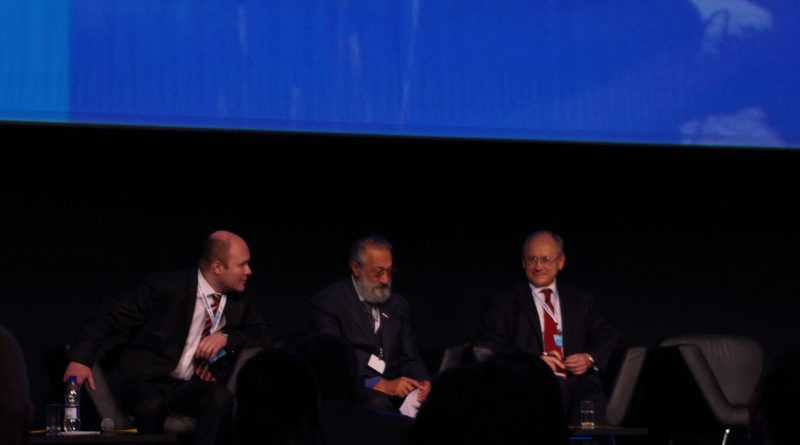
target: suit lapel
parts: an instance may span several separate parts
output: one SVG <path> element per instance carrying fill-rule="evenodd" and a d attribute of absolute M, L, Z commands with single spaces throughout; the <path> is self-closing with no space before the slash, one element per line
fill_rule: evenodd
<path fill-rule="evenodd" d="M 393 302 L 396 300 L 391 296 L 387 301 L 378 308 L 379 317 L 381 317 L 380 324 L 380 328 L 381 338 L 390 339 L 400 338 L 398 332 L 399 326 L 396 322 L 397 317 L 395 315 Z M 383 341 L 384 350 L 391 342 Z"/>
<path fill-rule="evenodd" d="M 242 294 L 236 293 L 231 293 L 226 296 L 226 301 L 224 311 L 225 321 L 226 325 L 231 325 L 238 324 L 241 320 L 244 308 L 244 303 Z"/>
<path fill-rule="evenodd" d="M 345 297 L 346 300 L 345 305 L 347 314 L 358 327 L 360 331 L 361 331 L 366 342 L 374 346 L 377 352 L 379 346 L 377 336 L 374 331 L 374 327 L 370 325 L 369 317 L 365 311 L 364 303 L 362 303 L 359 299 L 353 284 L 351 282 Z"/>
<path fill-rule="evenodd" d="M 182 330 L 184 337 L 184 344 L 190 329 L 192 320 L 194 315 L 195 305 L 197 302 L 197 272 L 195 269 L 194 273 L 189 272 L 184 293 L 184 298 L 181 299 L 181 303 L 184 307 L 180 313 L 182 314 L 182 319 L 180 325 L 183 329 Z"/>
<path fill-rule="evenodd" d="M 520 286 L 515 294 L 517 301 L 522 312 L 522 316 L 527 320 L 530 325 L 534 335 L 534 338 L 538 340 L 539 348 L 543 350 L 542 328 L 539 320 L 539 316 L 535 305 L 530 287 L 527 285 Z"/>
<path fill-rule="evenodd" d="M 575 335 L 578 331 L 576 324 L 579 319 L 577 315 L 578 309 L 574 300 L 570 298 L 569 292 L 564 290 L 560 287 L 558 287 L 560 310 L 561 308 L 561 316 L 562 324 L 561 328 L 564 342 L 564 347 L 563 347 L 565 355 L 569 355 L 574 352 L 575 339 Z"/>

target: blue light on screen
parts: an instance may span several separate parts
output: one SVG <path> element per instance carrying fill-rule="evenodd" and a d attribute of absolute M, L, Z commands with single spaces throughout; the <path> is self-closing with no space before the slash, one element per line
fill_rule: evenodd
<path fill-rule="evenodd" d="M 582 141 L 800 147 L 800 96 L 797 84 L 800 48 L 800 3 L 783 0 L 479 0 L 439 1 L 404 0 L 271 1 L 241 0 L 3 0 L 0 11 L 0 119 L 381 134 L 397 134 Z"/>
<path fill-rule="evenodd" d="M 69 28 L 70 16 L 68 0 L 0 0 L 0 119 L 48 121 L 62 122 L 68 120 L 70 86 L 69 79 L 69 51 L 70 39 Z"/>

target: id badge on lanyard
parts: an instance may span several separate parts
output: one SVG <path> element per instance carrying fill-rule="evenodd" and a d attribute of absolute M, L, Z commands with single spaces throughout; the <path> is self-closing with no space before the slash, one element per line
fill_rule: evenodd
<path fill-rule="evenodd" d="M 553 338 L 555 345 L 563 350 L 563 336 L 560 330 L 560 328 L 553 336 Z"/>

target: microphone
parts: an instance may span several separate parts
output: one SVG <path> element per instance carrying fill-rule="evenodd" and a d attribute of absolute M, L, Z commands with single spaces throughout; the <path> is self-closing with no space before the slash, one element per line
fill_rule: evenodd
<path fill-rule="evenodd" d="M 115 428 L 115 421 L 110 418 L 103 418 L 101 424 L 101 430 L 104 432 L 113 432 Z"/>

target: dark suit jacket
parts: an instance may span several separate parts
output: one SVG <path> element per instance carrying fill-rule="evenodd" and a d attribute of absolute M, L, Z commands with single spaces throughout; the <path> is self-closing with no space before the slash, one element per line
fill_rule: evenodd
<path fill-rule="evenodd" d="M 311 313 L 312 329 L 324 334 L 334 335 L 346 338 L 354 346 L 359 366 L 359 377 L 364 378 L 376 377 L 380 375 L 367 365 L 370 355 L 379 355 L 379 339 L 370 325 L 370 321 L 352 283 L 350 276 L 333 284 L 313 297 L 311 301 Z M 392 292 L 389 299 L 379 307 L 380 312 L 387 317 L 382 316 L 380 330 L 386 368 L 382 376 L 387 379 L 394 379 L 403 376 L 424 380 L 430 379 L 416 347 L 410 324 L 408 303 L 401 295 Z"/>
<path fill-rule="evenodd" d="M 477 344 L 490 348 L 493 352 L 515 350 L 520 350 L 537 355 L 543 353 L 542 329 L 530 287 L 526 283 L 517 287 L 513 291 L 500 296 L 493 301 L 486 318 L 483 337 Z M 563 341 L 565 356 L 583 352 L 591 354 L 600 370 L 605 368 L 612 353 L 620 344 L 620 334 L 602 318 L 590 293 L 572 287 L 557 285 L 561 308 Z"/>
<path fill-rule="evenodd" d="M 169 274 L 159 274 L 149 277 L 140 288 L 109 301 L 80 329 L 75 341 L 67 354 L 67 359 L 92 366 L 103 341 L 109 336 L 124 331 L 130 331 L 130 339 L 109 378 L 113 382 L 143 381 L 153 377 L 168 376 L 177 366 L 186 341 L 197 299 L 197 268 L 187 271 Z M 251 300 L 240 294 L 228 293 L 224 311 L 226 323 L 222 330 L 229 335 L 226 347 L 227 355 L 213 364 L 210 369 L 215 378 L 221 380 L 227 377 L 237 352 L 243 348 L 253 346 L 270 346 L 269 329 Z"/>

